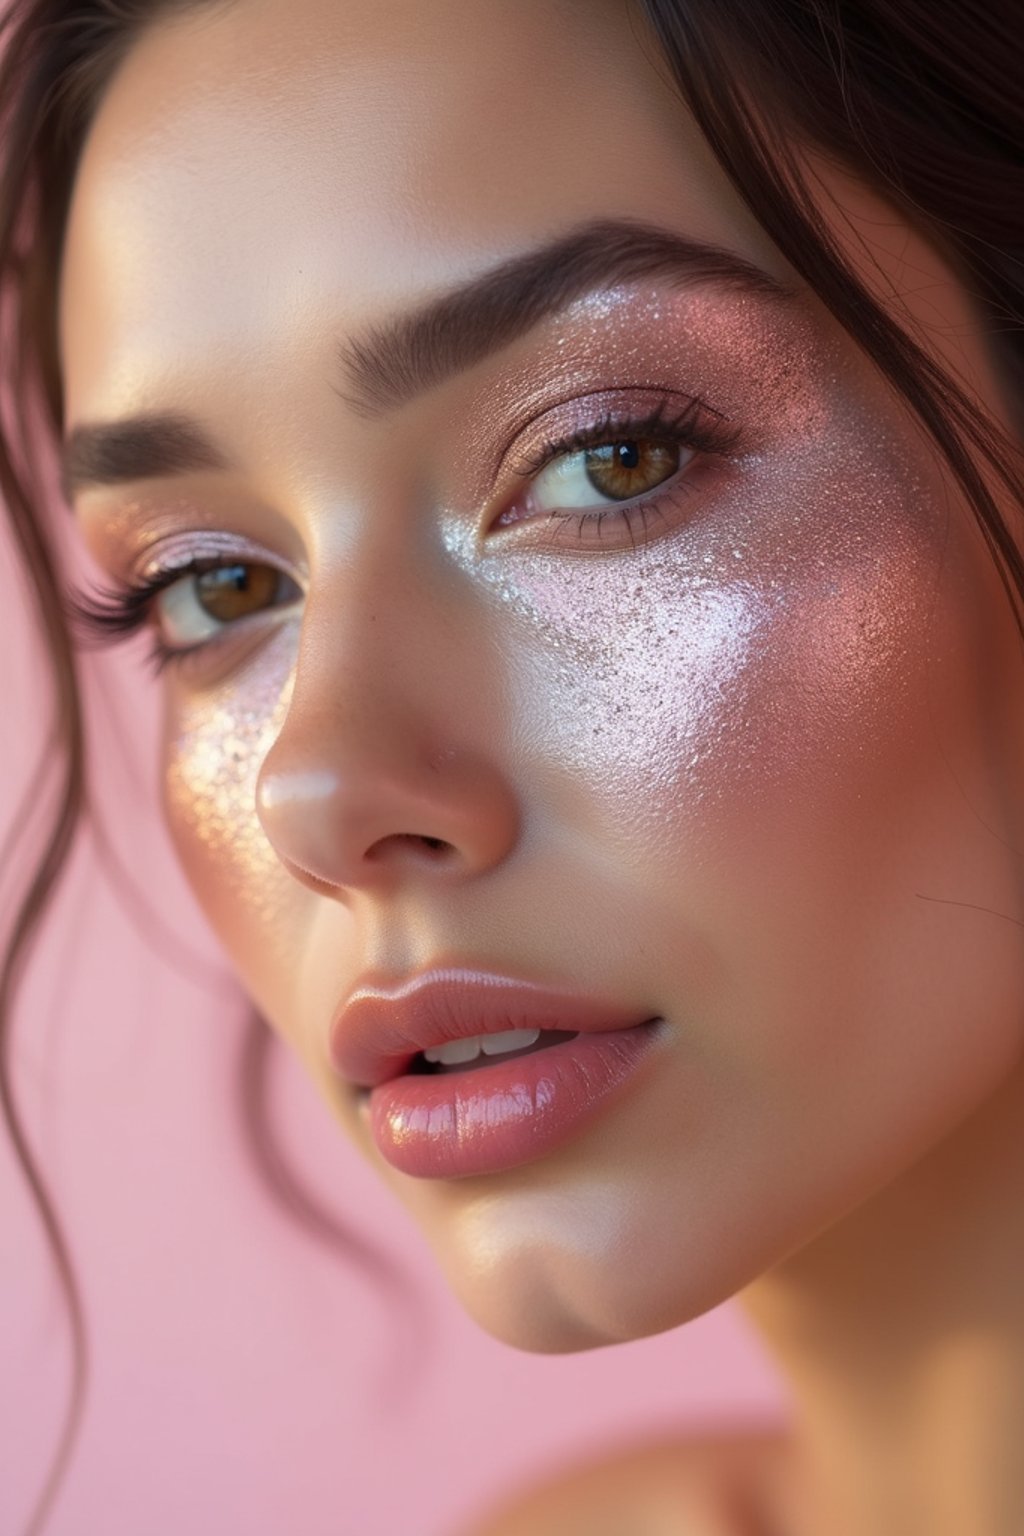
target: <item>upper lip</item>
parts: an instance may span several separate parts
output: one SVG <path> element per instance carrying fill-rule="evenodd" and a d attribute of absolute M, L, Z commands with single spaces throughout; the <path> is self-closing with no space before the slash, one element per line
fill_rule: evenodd
<path fill-rule="evenodd" d="M 492 973 L 465 969 L 449 968 L 427 971 L 399 981 L 368 978 L 357 984 L 331 1022 L 328 1053 L 336 1070 L 357 1087 L 372 1088 L 406 1072 L 419 1051 L 468 1036 L 531 1028 L 601 1033 L 645 1022 L 651 1015 L 597 998 Z"/>

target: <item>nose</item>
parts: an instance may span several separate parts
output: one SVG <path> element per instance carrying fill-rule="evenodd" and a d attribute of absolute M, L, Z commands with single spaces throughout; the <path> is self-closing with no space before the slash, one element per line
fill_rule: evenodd
<path fill-rule="evenodd" d="M 265 833 L 284 865 L 309 888 L 340 896 L 359 889 L 381 889 L 412 878 L 465 878 L 483 873 L 505 859 L 516 844 L 520 818 L 517 798 L 500 757 L 496 679 L 475 675 L 466 646 L 458 647 L 461 657 L 432 655 L 428 665 L 421 636 L 406 623 L 388 643 L 379 625 L 372 626 L 373 646 L 347 645 L 338 637 L 300 644 L 291 699 L 282 729 L 260 768 L 256 791 L 257 813 Z"/>

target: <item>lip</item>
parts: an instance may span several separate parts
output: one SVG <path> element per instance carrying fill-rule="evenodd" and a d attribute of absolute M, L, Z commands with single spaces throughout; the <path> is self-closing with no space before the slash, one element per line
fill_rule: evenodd
<path fill-rule="evenodd" d="M 502 1171 L 553 1152 L 619 1096 L 651 1053 L 665 1021 L 606 1000 L 484 972 L 445 968 L 424 973 L 396 984 L 368 979 L 358 985 L 331 1024 L 328 1053 L 336 1071 L 361 1090 L 360 1104 L 379 1152 L 393 1167 L 418 1178 L 449 1178 Z M 575 1031 L 576 1037 L 521 1057 L 497 1058 L 471 1071 L 425 1075 L 408 1072 L 419 1051 L 468 1036 L 522 1028 Z"/>

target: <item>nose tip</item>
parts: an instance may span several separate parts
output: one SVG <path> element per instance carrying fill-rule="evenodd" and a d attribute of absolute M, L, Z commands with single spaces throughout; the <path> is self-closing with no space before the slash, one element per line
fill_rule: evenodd
<path fill-rule="evenodd" d="M 414 755 L 401 766 L 363 765 L 362 769 L 310 768 L 275 748 L 268 755 L 257 781 L 257 814 L 278 855 L 295 876 L 317 891 L 336 893 L 421 875 L 449 877 L 477 873 L 503 860 L 516 841 L 518 817 L 509 789 L 493 766 L 465 755 L 448 752 L 417 759 Z"/>

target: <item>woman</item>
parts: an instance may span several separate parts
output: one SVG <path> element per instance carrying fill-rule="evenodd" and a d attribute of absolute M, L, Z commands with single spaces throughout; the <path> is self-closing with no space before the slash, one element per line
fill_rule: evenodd
<path fill-rule="evenodd" d="M 482 1328 L 528 1351 L 576 1351 L 667 1330 L 738 1294 L 793 1385 L 794 1424 L 784 1441 L 690 1450 L 576 1480 L 500 1517 L 501 1533 L 591 1530 L 596 1507 L 632 1532 L 994 1536 L 1024 1528 L 1024 1477 L 1016 1451 L 1024 1401 L 1024 1074 L 1022 1070 L 1024 759 L 1019 369 L 1021 167 L 1010 8 L 629 3 L 625 0 L 310 0 L 164 6 L 22 2 L 13 9 L 5 81 L 4 275 L 21 341 L 8 366 L 23 404 L 38 365 L 77 527 L 108 583 L 75 599 L 93 632 L 148 632 L 164 695 L 166 823 L 199 900 L 265 1020 L 299 1055 L 344 1128 L 422 1225 L 455 1292 Z M 13 433 L 3 487 L 60 657 L 41 508 L 29 497 Z"/>

